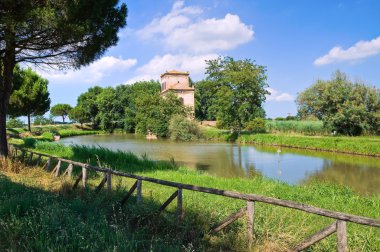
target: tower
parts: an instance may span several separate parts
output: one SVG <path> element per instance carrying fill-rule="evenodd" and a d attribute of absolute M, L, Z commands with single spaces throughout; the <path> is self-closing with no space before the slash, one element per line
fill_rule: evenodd
<path fill-rule="evenodd" d="M 194 115 L 194 91 L 195 91 L 194 87 L 190 86 L 189 76 L 189 72 L 184 72 L 173 70 L 167 71 L 161 75 L 161 95 L 165 95 L 167 92 L 172 91 L 180 98 L 184 105 L 191 108 Z"/>

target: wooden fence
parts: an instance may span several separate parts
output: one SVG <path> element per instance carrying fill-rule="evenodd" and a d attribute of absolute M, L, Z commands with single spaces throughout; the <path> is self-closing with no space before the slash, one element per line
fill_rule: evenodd
<path fill-rule="evenodd" d="M 42 164 L 42 157 L 48 158 L 43 168 L 50 172 L 53 159 L 57 161 L 57 163 L 50 173 L 57 177 L 61 174 L 71 177 L 74 167 L 80 167 L 81 171 L 74 182 L 73 189 L 77 188 L 81 181 L 82 189 L 86 188 L 87 182 L 87 170 L 92 170 L 98 172 L 104 173 L 104 177 L 95 190 L 99 191 L 106 185 L 108 191 L 111 191 L 112 185 L 112 176 L 117 176 L 137 179 L 130 189 L 120 201 L 121 206 L 124 205 L 132 194 L 137 190 L 137 203 L 142 202 L 142 182 L 144 181 L 176 188 L 176 190 L 165 202 L 158 210 L 163 211 L 173 200 L 177 198 L 177 208 L 176 215 L 179 222 L 184 216 L 182 204 L 183 199 L 182 194 L 182 190 L 188 190 L 222 196 L 246 201 L 246 206 L 227 217 L 227 218 L 211 227 L 210 231 L 214 232 L 218 232 L 241 217 L 246 216 L 247 239 L 250 248 L 253 242 L 254 230 L 255 202 L 260 202 L 298 210 L 334 219 L 335 221 L 330 225 L 310 236 L 298 245 L 291 251 L 301 251 L 336 232 L 337 234 L 337 251 L 342 252 L 348 251 L 347 242 L 347 237 L 346 222 L 350 222 L 380 228 L 380 220 L 333 211 L 296 202 L 253 194 L 245 194 L 237 192 L 197 186 L 193 185 L 180 183 L 148 177 L 125 173 L 118 171 L 99 167 L 83 163 L 52 156 L 27 150 L 12 146 L 11 153 L 13 159 L 19 157 L 23 161 L 32 161 L 34 155 L 37 156 L 37 164 Z M 66 169 L 62 174 L 61 170 L 63 162 L 68 164 Z"/>

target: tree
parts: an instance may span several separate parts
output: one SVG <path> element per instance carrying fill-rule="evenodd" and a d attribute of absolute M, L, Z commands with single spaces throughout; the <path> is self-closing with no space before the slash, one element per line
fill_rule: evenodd
<path fill-rule="evenodd" d="M 160 96 L 158 92 L 157 93 L 149 95 L 142 96 L 137 102 L 136 121 L 137 123 L 136 128 L 136 132 L 142 134 L 147 134 L 148 131 L 159 136 L 164 137 L 169 135 L 168 129 L 170 120 L 173 115 L 186 115 L 187 111 L 186 109 L 180 100 L 174 93 L 170 92 L 165 95 L 165 97 Z"/>
<path fill-rule="evenodd" d="M 101 129 L 106 130 L 112 133 L 114 129 L 123 124 L 124 106 L 123 102 L 121 102 L 119 95 L 114 88 L 110 87 L 103 89 L 101 93 L 97 97 L 96 101 L 98 105 L 99 109 L 96 119 L 100 122 Z"/>
<path fill-rule="evenodd" d="M 80 95 L 77 100 L 77 106 L 81 107 L 85 110 L 87 115 L 92 123 L 92 127 L 94 130 L 97 126 L 97 122 L 96 120 L 99 110 L 99 106 L 97 102 L 97 97 L 103 90 L 104 89 L 98 86 L 95 86 L 90 88 L 89 87 L 88 91 Z"/>
<path fill-rule="evenodd" d="M 83 128 L 83 123 L 89 122 L 90 120 L 88 114 L 84 108 L 79 106 L 77 106 L 70 110 L 69 115 L 70 120 L 72 120 L 80 123 L 81 124 L 81 128 Z"/>
<path fill-rule="evenodd" d="M 61 69 L 66 68 L 79 68 L 97 59 L 111 46 L 116 44 L 118 30 L 126 24 L 127 9 L 125 4 L 118 5 L 118 0 L 108 0 L 94 1 L 90 0 L 72 1 L 61 1 L 19 0 L 17 1 L 1 1 L 0 6 L 0 155 L 6 156 L 8 152 L 5 124 L 9 101 L 13 87 L 13 72 L 16 64 L 21 62 Z"/>
<path fill-rule="evenodd" d="M 211 121 L 216 120 L 216 111 L 212 110 L 216 107 L 211 106 L 215 103 L 216 99 L 216 94 L 219 87 L 219 85 L 216 85 L 214 82 L 206 80 L 202 80 L 196 83 L 195 84 L 195 117 L 200 120 L 209 120 Z"/>
<path fill-rule="evenodd" d="M 262 107 L 262 103 L 266 100 L 265 94 L 270 94 L 266 90 L 267 84 L 266 67 L 255 64 L 251 59 L 239 60 L 236 61 L 230 57 L 218 58 L 218 59 L 206 61 L 207 65 L 206 71 L 207 77 L 206 76 L 207 86 L 211 87 L 215 96 L 207 95 L 213 97 L 213 102 L 206 111 L 210 114 L 215 114 L 220 126 L 232 129 L 234 131 L 240 132 L 245 125 L 254 118 L 265 118 L 265 112 Z"/>
<path fill-rule="evenodd" d="M 50 106 L 50 101 L 48 89 L 48 81 L 42 78 L 30 68 L 25 70 L 16 68 L 16 72 L 17 78 L 14 79 L 14 90 L 10 98 L 9 105 L 9 115 L 16 117 L 21 116 L 27 116 L 28 122 L 28 129 L 31 133 L 31 116 L 42 116 L 49 110 Z"/>
<path fill-rule="evenodd" d="M 138 110 L 138 105 L 140 101 L 146 99 L 143 97 L 155 97 L 160 91 L 160 83 L 156 81 L 150 80 L 152 81 L 140 81 L 128 86 L 124 85 L 127 89 L 125 91 L 127 95 L 128 102 L 124 105 L 126 105 L 124 112 L 124 129 L 129 132 L 135 132 L 137 123 L 136 115 Z"/>
<path fill-rule="evenodd" d="M 50 111 L 51 115 L 56 116 L 61 116 L 64 124 L 66 116 L 68 116 L 72 108 L 69 104 L 57 104 L 53 106 Z"/>
<path fill-rule="evenodd" d="M 299 94 L 296 101 L 298 106 L 298 117 L 305 118 L 309 116 L 314 116 L 323 121 L 325 128 L 338 133 L 349 135 L 359 135 L 365 132 L 376 134 L 380 134 L 380 90 L 373 87 L 367 86 L 360 82 L 352 82 L 343 72 L 336 71 L 328 81 L 318 80 L 310 87 Z"/>

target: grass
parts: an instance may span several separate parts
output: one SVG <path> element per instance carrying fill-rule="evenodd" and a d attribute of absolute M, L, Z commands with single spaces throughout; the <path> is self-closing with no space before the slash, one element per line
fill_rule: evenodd
<path fill-rule="evenodd" d="M 99 174 L 90 174 L 90 185 L 87 192 L 81 196 L 66 189 L 72 181 L 61 178 L 52 179 L 48 173 L 38 168 L 9 169 L 9 164 L 4 164 L 1 168 L 6 171 L 0 185 L 0 250 L 95 250 L 115 251 L 136 250 L 169 251 L 246 251 L 245 223 L 243 218 L 216 235 L 207 232 L 209 227 L 244 206 L 246 202 L 218 196 L 187 191 L 183 193 L 185 216 L 184 222 L 177 226 L 174 215 L 176 203 L 169 205 L 167 212 L 153 218 L 152 211 L 157 208 L 173 193 L 175 189 L 146 182 L 143 183 L 143 205 L 137 206 L 133 197 L 124 209 L 117 208 L 115 202 L 123 197 L 134 181 L 130 179 L 113 178 L 113 193 L 108 198 L 104 193 L 96 196 L 92 191 L 102 178 Z M 163 163 L 152 161 L 145 157 L 137 157 L 125 152 L 116 152 L 103 148 L 77 146 L 69 147 L 47 142 L 42 145 L 36 144 L 36 150 L 84 162 L 88 161 L 119 170 L 167 180 L 246 193 L 252 193 L 291 200 L 333 210 L 380 219 L 380 196 L 363 197 L 359 196 L 347 188 L 319 182 L 303 186 L 293 186 L 277 182 L 258 176 L 248 179 L 240 178 L 218 178 L 183 168 L 178 168 L 171 162 Z M 255 251 L 283 251 L 302 241 L 309 235 L 330 224 L 333 220 L 290 209 L 257 203 L 255 211 Z M 380 229 L 348 223 L 348 237 L 349 247 L 354 251 L 375 251 L 380 249 Z M 335 250 L 336 236 L 333 235 L 313 246 L 312 251 L 328 251 Z"/>
<path fill-rule="evenodd" d="M 212 141 L 235 141 L 244 144 L 253 144 L 288 147 L 313 150 L 335 152 L 380 157 L 380 137 L 376 136 L 344 137 L 346 136 L 307 136 L 298 134 L 272 133 L 258 133 L 242 132 L 240 136 L 235 133 L 231 133 L 230 131 L 218 129 L 210 127 L 202 127 L 202 132 L 205 140 Z"/>
<path fill-rule="evenodd" d="M 375 156 L 380 156 L 380 138 L 372 137 L 335 137 L 322 136 L 318 137 L 289 135 L 277 134 L 243 134 L 238 138 L 238 142 L 243 143 L 250 143 L 266 145 L 271 145 L 306 149 L 336 152 Z"/>
<path fill-rule="evenodd" d="M 325 135 L 329 133 L 326 129 L 323 128 L 323 122 L 321 121 L 286 121 L 279 121 L 267 120 L 266 123 L 266 131 L 270 133 L 285 133 L 289 134 L 296 133 L 294 134 L 315 135 Z"/>

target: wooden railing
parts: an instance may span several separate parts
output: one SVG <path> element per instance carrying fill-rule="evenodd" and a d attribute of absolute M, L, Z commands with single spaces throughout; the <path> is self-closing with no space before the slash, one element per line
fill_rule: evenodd
<path fill-rule="evenodd" d="M 247 236 L 249 247 L 252 245 L 254 232 L 255 202 L 260 202 L 273 205 L 281 206 L 335 219 L 333 223 L 312 235 L 295 247 L 292 251 L 301 251 L 321 240 L 336 232 L 337 234 L 337 249 L 339 252 L 348 251 L 347 242 L 347 237 L 346 222 L 350 222 L 380 228 L 380 220 L 333 211 L 296 202 L 253 194 L 246 194 L 237 192 L 197 186 L 188 184 L 184 184 L 165 180 L 125 173 L 118 171 L 99 167 L 87 164 L 27 150 L 12 146 L 11 153 L 13 159 L 19 158 L 23 161 L 32 161 L 34 155 L 37 156 L 37 164 L 41 164 L 43 157 L 47 158 L 44 168 L 48 171 L 50 171 L 53 159 L 57 160 L 57 163 L 50 173 L 57 177 L 61 174 L 71 177 L 74 166 L 81 167 L 79 175 L 74 182 L 73 189 L 77 188 L 81 180 L 83 190 L 87 185 L 87 170 L 92 170 L 98 172 L 104 173 L 104 177 L 95 190 L 97 192 L 106 185 L 108 191 L 111 191 L 112 185 L 112 175 L 117 176 L 136 179 L 136 181 L 124 197 L 119 201 L 122 207 L 137 189 L 137 203 L 142 202 L 142 182 L 144 181 L 176 188 L 176 190 L 165 202 L 158 210 L 162 211 L 177 197 L 177 209 L 176 214 L 178 221 L 184 217 L 182 205 L 183 198 L 182 193 L 183 190 L 188 190 L 222 196 L 246 201 L 247 206 L 232 214 L 222 221 L 213 226 L 209 231 L 217 232 L 245 215 L 246 219 Z M 63 163 L 69 164 L 62 174 L 61 169 Z"/>

